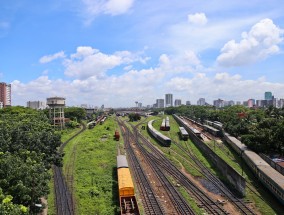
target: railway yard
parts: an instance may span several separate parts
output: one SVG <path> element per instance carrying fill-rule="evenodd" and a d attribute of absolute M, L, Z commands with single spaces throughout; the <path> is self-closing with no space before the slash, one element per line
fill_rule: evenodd
<path fill-rule="evenodd" d="M 167 117 L 166 121 L 170 121 L 170 128 L 165 126 L 159 131 L 163 124 L 163 118 L 157 117 L 144 118 L 135 124 L 128 122 L 126 117 L 113 117 L 104 119 L 105 123 L 112 123 L 106 130 L 103 138 L 107 138 L 113 149 L 108 148 L 108 156 L 114 156 L 106 163 L 107 157 L 103 163 L 89 163 L 107 169 L 116 169 L 115 159 L 118 154 L 126 155 L 135 191 L 135 196 L 123 196 L 118 191 L 117 174 L 112 173 L 106 177 L 112 177 L 111 182 L 112 189 L 108 191 L 112 197 L 112 201 L 104 201 L 113 209 L 104 211 L 98 204 L 104 200 L 95 199 L 101 197 L 99 184 L 93 176 L 98 175 L 92 167 L 84 166 L 78 166 L 78 160 L 82 159 L 78 153 L 81 149 L 77 143 L 72 143 L 72 138 L 64 143 L 68 145 L 70 140 L 72 146 L 65 152 L 69 157 L 69 161 L 64 163 L 62 175 L 62 168 L 54 167 L 55 205 L 56 209 L 54 214 L 94 214 L 90 211 L 100 214 L 121 214 L 226 214 L 280 214 L 284 212 L 283 207 L 269 194 L 263 194 L 267 191 L 260 188 L 259 182 L 254 183 L 255 178 L 222 141 L 222 139 L 213 135 L 189 119 L 184 118 L 187 124 L 200 133 L 200 138 L 213 149 L 223 151 L 239 171 L 243 172 L 247 182 L 246 197 L 242 198 L 226 184 L 219 173 L 194 145 L 189 138 L 182 139 L 179 133 L 181 129 L 173 117 Z M 155 120 L 151 122 L 154 129 L 171 139 L 171 143 L 165 146 L 161 141 L 154 138 L 155 134 L 151 134 L 145 129 L 151 119 Z M 101 157 L 94 149 L 89 152 L 83 149 L 85 154 L 91 153 L 87 156 Z M 140 213 L 126 208 L 138 204 Z M 92 130 L 86 130 L 91 134 L 96 128 L 103 129 L 103 125 L 98 123 Z M 89 190 L 94 190 L 94 184 L 97 185 L 95 194 L 88 195 Z M 77 137 L 86 133 L 84 126 L 81 131 L 76 134 Z M 77 174 L 83 174 L 83 179 Z M 80 182 L 84 184 L 80 189 Z M 87 198 L 87 200 L 80 200 L 80 198 Z M 93 201 L 94 205 L 88 206 Z M 100 147 L 106 147 L 102 143 Z M 90 197 L 82 197 L 86 194 Z M 84 205 L 86 201 L 88 201 L 88 205 Z M 133 203 L 133 198 L 137 203 Z"/>

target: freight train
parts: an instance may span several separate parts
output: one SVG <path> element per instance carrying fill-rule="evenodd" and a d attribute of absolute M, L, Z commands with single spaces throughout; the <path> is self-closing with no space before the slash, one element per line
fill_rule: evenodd
<path fill-rule="evenodd" d="M 126 156 L 122 155 L 118 155 L 117 158 L 117 171 L 118 179 L 119 197 L 120 205 L 121 215 L 131 214 L 132 215 L 138 215 L 140 214 L 134 191 L 134 187 L 128 164 L 126 157 Z"/>
<path fill-rule="evenodd" d="M 171 144 L 171 139 L 161 133 L 154 128 L 152 124 L 154 120 L 152 120 L 148 122 L 148 127 L 147 125 L 148 131 L 155 139 L 156 139 L 164 146 L 165 146 L 169 147 Z"/>
<path fill-rule="evenodd" d="M 276 198 L 283 204 L 284 204 L 284 176 L 274 169 L 257 154 L 254 152 L 250 150 L 240 141 L 234 137 L 229 135 L 228 133 L 224 133 L 224 139 L 242 158 L 254 173 L 258 179 L 262 182 L 265 187 L 269 189 Z"/>

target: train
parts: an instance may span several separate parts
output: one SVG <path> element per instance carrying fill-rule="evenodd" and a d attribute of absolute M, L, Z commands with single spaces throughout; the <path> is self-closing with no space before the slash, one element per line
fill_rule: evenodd
<path fill-rule="evenodd" d="M 191 133 L 194 133 L 197 137 L 202 138 L 201 136 L 201 132 L 198 130 L 190 126 L 187 127 L 193 132 Z"/>
<path fill-rule="evenodd" d="M 184 122 L 184 117 L 181 117 L 174 114 L 175 115 L 173 115 L 176 120 L 181 123 L 181 124 L 184 128 L 185 130 L 187 129 L 191 131 L 193 133 L 198 137 L 202 139 L 201 134 L 202 133 L 198 130 L 192 127 L 185 121 Z M 194 123 L 196 122 L 192 120 L 191 120 L 190 121 Z M 189 119 L 185 117 L 185 118 L 189 120 Z"/>
<path fill-rule="evenodd" d="M 119 141 L 120 137 L 119 131 L 117 130 L 115 130 L 115 132 L 114 137 L 116 141 Z"/>
<path fill-rule="evenodd" d="M 185 141 L 188 140 L 189 136 L 188 132 L 186 131 L 184 127 L 179 127 L 179 132 L 181 139 Z"/>
<path fill-rule="evenodd" d="M 190 121 L 195 124 L 201 128 L 205 131 L 213 135 L 214 136 L 218 137 L 222 137 L 223 133 L 222 130 L 223 132 L 222 127 L 223 129 L 223 124 L 217 121 L 212 122 L 208 120 L 206 120 L 205 119 L 204 124 L 202 124 L 189 118 L 185 117 L 184 118 Z M 200 134 L 197 136 L 201 137 Z"/>
<path fill-rule="evenodd" d="M 148 122 L 148 124 L 147 128 L 149 133 L 164 146 L 169 147 L 171 144 L 171 139 L 161 133 L 154 128 L 153 125 L 152 125 L 155 120 L 152 120 Z"/>
<path fill-rule="evenodd" d="M 169 131 L 170 129 L 170 124 L 169 117 L 167 117 L 163 119 L 160 127 L 160 130 L 165 131 Z"/>
<path fill-rule="evenodd" d="M 117 172 L 118 178 L 119 198 L 121 214 L 122 215 L 131 214 L 136 215 L 140 215 L 140 214 L 135 194 L 134 190 L 134 186 L 129 168 L 127 160 L 125 155 L 118 155 L 117 158 Z"/>
<path fill-rule="evenodd" d="M 205 131 L 217 137 L 221 137 L 222 135 L 222 131 L 217 129 L 216 128 L 209 125 L 203 125 L 202 127 L 204 131 Z"/>
<path fill-rule="evenodd" d="M 227 133 L 224 133 L 224 139 L 242 158 L 250 168 L 252 171 L 265 187 L 270 190 L 273 195 L 284 205 L 284 176 L 277 171 L 272 167 L 265 161 L 256 153 L 248 149 L 245 144 L 244 144 L 236 138 L 232 136 Z"/>
<path fill-rule="evenodd" d="M 215 121 L 214 122 L 207 120 L 203 121 L 206 122 L 204 123 L 215 128 L 219 130 L 222 130 L 223 128 L 223 124 L 221 122 Z"/>

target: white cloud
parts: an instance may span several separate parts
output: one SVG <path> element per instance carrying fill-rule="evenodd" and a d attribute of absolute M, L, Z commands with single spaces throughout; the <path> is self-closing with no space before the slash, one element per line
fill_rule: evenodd
<path fill-rule="evenodd" d="M 48 63 L 52 61 L 60 58 L 64 58 L 66 57 L 63 51 L 61 51 L 52 55 L 47 55 L 40 58 L 39 62 L 43 64 L 46 63 Z"/>
<path fill-rule="evenodd" d="M 99 15 L 100 14 L 108 14 L 114 16 L 123 14 L 128 12 L 132 6 L 134 2 L 134 0 L 96 0 L 98 1 L 90 0 L 81 0 L 84 5 L 84 11 L 83 13 L 86 20 L 85 24 L 87 25 L 91 24 L 95 17 Z"/>
<path fill-rule="evenodd" d="M 91 55 L 95 53 L 97 53 L 100 51 L 96 49 L 91 48 L 93 47 L 85 46 L 79 46 L 81 47 L 77 47 L 77 49 L 76 53 L 71 55 L 71 58 L 79 58 Z"/>
<path fill-rule="evenodd" d="M 163 47 L 167 47 L 175 50 L 178 52 L 183 52 L 183 50 L 192 50 L 197 53 L 211 49 L 218 49 L 222 46 L 229 40 L 237 35 L 260 20 L 262 16 L 256 15 L 248 17 L 242 17 L 223 19 L 214 19 L 209 22 L 204 26 L 198 25 L 189 25 L 188 22 L 180 22 L 176 24 L 172 25 L 168 27 L 167 36 L 162 40 L 155 39 L 156 43 L 162 43 L 158 45 Z"/>
<path fill-rule="evenodd" d="M 188 20 L 190 24 L 191 23 L 197 25 L 205 25 L 207 22 L 207 18 L 205 14 L 203 13 L 197 13 L 193 14 L 189 14 L 188 16 Z"/>
<path fill-rule="evenodd" d="M 166 54 L 162 54 L 159 59 L 159 65 L 165 72 L 172 73 L 190 73 L 194 72 L 198 69 L 201 69 L 202 67 L 200 60 L 194 52 L 190 50 L 187 50 L 182 53 L 174 56 L 170 56 Z"/>
<path fill-rule="evenodd" d="M 238 66 L 247 65 L 264 59 L 270 56 L 279 52 L 279 45 L 283 39 L 283 30 L 278 27 L 274 24 L 272 20 L 268 19 L 263 19 L 252 27 L 250 31 L 242 33 L 242 39 L 239 43 L 234 40 L 227 42 L 221 50 L 221 55 L 218 56 L 217 60 L 220 65 L 228 67 L 234 66 Z"/>
<path fill-rule="evenodd" d="M 142 57 L 143 52 L 134 53 L 127 51 L 118 51 L 112 54 L 105 54 L 96 49 L 90 47 L 84 46 L 86 47 L 78 47 L 76 53 L 71 55 L 71 58 L 65 59 L 64 64 L 65 68 L 65 75 L 81 79 L 86 79 L 92 76 L 96 76 L 97 78 L 101 78 L 105 76 L 106 72 L 116 67 L 124 65 L 125 66 L 129 66 L 130 63 L 139 62 L 145 64 L 149 58 L 147 57 Z"/>
<path fill-rule="evenodd" d="M 133 4 L 134 0 L 110 0 L 106 2 L 105 7 L 105 12 L 106 14 L 117 15 L 125 13 L 130 9 Z"/>
<path fill-rule="evenodd" d="M 284 84 L 282 83 L 275 83 L 269 82 L 263 77 L 256 80 L 247 80 L 243 79 L 239 74 L 231 75 L 227 73 L 217 73 L 214 77 L 210 77 L 204 73 L 197 73 L 191 78 L 174 77 L 166 83 L 166 86 L 174 91 L 190 98 L 193 104 L 196 104 L 196 102 L 200 97 L 204 97 L 206 101 L 212 104 L 212 101 L 220 98 L 225 100 L 244 101 L 248 100 L 250 98 L 259 99 L 263 99 L 264 91 L 272 91 L 275 96 L 279 98 L 283 98 Z"/>

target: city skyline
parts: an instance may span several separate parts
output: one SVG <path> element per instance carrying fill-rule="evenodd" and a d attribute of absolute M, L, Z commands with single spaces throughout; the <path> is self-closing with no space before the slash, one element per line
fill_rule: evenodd
<path fill-rule="evenodd" d="M 14 0 L 0 4 L 0 60 L 0 82 L 11 84 L 12 92 L 12 105 L 25 105 L 27 101 L 39 101 L 51 96 L 62 96 L 68 98 L 67 106 L 79 106 L 86 103 L 111 107 L 133 106 L 133 101 L 138 101 L 144 104 L 151 104 L 162 95 L 171 92 L 184 102 L 189 100 L 194 105 L 199 98 L 204 98 L 211 104 L 217 99 L 244 101 L 250 98 L 261 99 L 265 91 L 271 91 L 276 98 L 284 98 L 283 52 L 284 6 L 280 0 L 273 0 L 268 2 L 248 1 L 229 2 L 224 0 L 216 0 L 205 3 L 198 3 L 192 0 L 175 2 L 126 0 L 122 1 L 115 0 L 91 1 L 87 0 L 61 1 L 50 0 L 38 3 L 22 0 Z"/>

